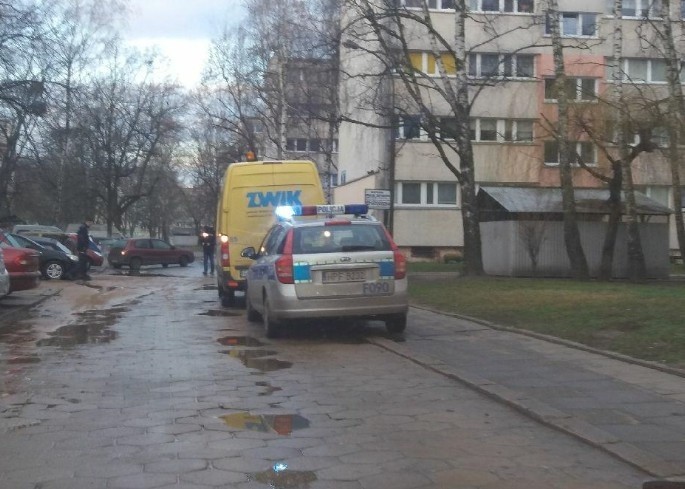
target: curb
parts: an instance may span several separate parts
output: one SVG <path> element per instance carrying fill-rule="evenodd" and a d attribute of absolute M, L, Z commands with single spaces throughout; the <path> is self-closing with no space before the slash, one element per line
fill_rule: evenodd
<path fill-rule="evenodd" d="M 456 381 L 494 400 L 505 404 L 528 417 L 599 449 L 651 476 L 667 479 L 679 479 L 685 477 L 684 468 L 662 460 L 582 420 L 538 400 L 529 398 L 523 393 L 511 389 L 479 376 L 463 372 L 439 360 L 426 355 L 418 355 L 394 341 L 383 338 L 367 338 L 368 342 L 408 360 L 422 367 Z M 467 320 L 494 329 L 524 335 L 605 356 L 618 360 L 658 370 L 685 378 L 685 371 L 586 346 L 581 344 L 515 328 L 501 326 L 475 318 L 412 305 L 412 307 L 451 317 Z"/>

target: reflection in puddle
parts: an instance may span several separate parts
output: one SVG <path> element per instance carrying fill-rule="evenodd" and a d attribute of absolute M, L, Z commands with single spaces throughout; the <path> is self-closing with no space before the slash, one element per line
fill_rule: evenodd
<path fill-rule="evenodd" d="M 262 396 L 268 396 L 275 392 L 283 390 L 281 389 L 283 388 L 273 386 L 267 382 L 256 382 L 256 384 L 255 385 L 266 388 L 264 392 L 263 392 L 257 395 Z"/>
<path fill-rule="evenodd" d="M 292 431 L 309 427 L 309 421 L 302 416 L 289 414 L 277 415 L 254 415 L 246 411 L 225 415 L 220 417 L 229 427 L 244 430 L 276 433 L 280 435 L 289 435 Z"/>
<path fill-rule="evenodd" d="M 316 474 L 310 471 L 290 471 L 286 469 L 288 468 L 277 470 L 276 465 L 273 469 L 251 475 L 251 478 L 263 484 L 267 484 L 270 488 L 277 489 L 306 488 L 312 482 L 317 480 Z"/>
<path fill-rule="evenodd" d="M 248 347 L 263 346 L 263 343 L 256 339 L 251 337 L 245 336 L 228 336 L 217 339 L 217 341 L 221 344 L 225 346 L 246 346 Z"/>
<path fill-rule="evenodd" d="M 238 311 L 222 310 L 210 310 L 204 313 L 200 313 L 197 315 L 204 315 L 216 317 L 231 317 L 240 316 L 243 314 L 242 313 Z"/>
<path fill-rule="evenodd" d="M 127 307 L 115 307 L 107 310 L 91 310 L 76 314 L 80 318 L 78 323 L 65 326 L 58 328 L 55 332 L 51 333 L 49 338 L 42 339 L 37 342 L 37 346 L 49 346 L 70 347 L 81 344 L 96 343 L 106 343 L 115 339 L 119 335 L 114 331 L 109 329 L 109 326 L 114 325 L 121 315 L 129 310 Z"/>
<path fill-rule="evenodd" d="M 250 368 L 257 369 L 263 372 L 267 372 L 290 368 L 293 364 L 290 362 L 283 361 L 273 358 L 263 358 L 275 354 L 278 352 L 267 350 L 229 350 L 221 352 L 239 360 L 247 367 Z"/>
<path fill-rule="evenodd" d="M 10 357 L 6 362 L 11 365 L 12 364 L 17 364 L 38 363 L 41 361 L 39 357 L 35 355 L 30 355 L 28 356 Z"/>

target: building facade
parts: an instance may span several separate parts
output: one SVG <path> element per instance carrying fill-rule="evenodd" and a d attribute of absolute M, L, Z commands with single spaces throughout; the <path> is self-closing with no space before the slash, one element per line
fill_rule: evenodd
<path fill-rule="evenodd" d="M 436 147 L 434 134 L 426 130 L 425 116 L 406 93 L 407 87 L 378 53 L 388 51 L 372 28 L 359 28 L 360 18 L 347 11 L 343 32 L 352 33 L 342 42 L 340 100 L 343 121 L 340 127 L 339 187 L 335 189 L 335 202 L 363 200 L 365 188 L 391 189 L 394 203 L 382 218 L 391 224 L 396 243 L 412 258 L 435 258 L 458 251 L 463 245 L 461 197 L 456 175 L 446 166 L 445 159 L 458 168 L 459 157 L 447 143 Z M 475 165 L 475 177 L 478 185 L 524 187 L 559 187 L 559 148 L 554 132 L 557 110 L 555 75 L 547 3 L 540 0 L 468 0 L 469 12 L 465 27 L 466 71 L 470 88 L 470 129 Z M 603 188 L 606 183 L 591 172 L 608 176 L 611 167 L 606 155 L 617 150 L 614 142 L 608 140 L 610 118 L 604 96 L 613 89 L 613 0 L 558 0 L 567 84 L 564 88 L 569 93 L 574 118 L 593 120 L 596 128 L 601 126 L 604 136 L 597 139 L 579 129 L 574 144 L 578 156 L 590 171 L 576 164 L 573 175 L 575 188 Z M 627 95 L 636 101 L 665 99 L 667 92 L 664 52 L 654 29 L 660 21 L 660 3 L 647 0 L 623 0 L 623 57 L 620 68 Z M 455 113 L 438 91 L 440 75 L 454 76 L 456 69 L 449 49 L 440 48 L 440 61 L 436 56 L 436 46 L 416 22 L 402 20 L 406 29 L 402 37 L 406 60 L 418 74 L 430 111 L 438 117 L 442 141 L 448 140 Z M 663 150 L 669 145 L 660 115 L 638 110 L 630 117 L 636 133 L 644 126 L 658 149 L 638 156 L 632 164 L 635 187 L 661 204 L 673 208 L 671 168 Z M 426 0 L 432 25 L 444 40 L 455 43 L 454 0 Z M 400 0 L 396 7 L 409 15 L 423 15 L 423 0 Z M 383 108 L 368 106 L 369 94 L 386 103 Z M 674 16 L 682 18 L 681 2 L 673 2 Z M 678 248 L 671 222 L 670 248 Z M 382 10 L 388 3 L 379 2 L 376 9 Z M 673 24 L 679 35 L 680 22 Z"/>

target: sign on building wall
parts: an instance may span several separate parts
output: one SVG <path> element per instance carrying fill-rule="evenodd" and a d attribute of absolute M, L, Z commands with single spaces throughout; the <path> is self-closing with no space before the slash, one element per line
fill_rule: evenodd
<path fill-rule="evenodd" d="M 391 205 L 391 194 L 390 190 L 374 189 L 365 189 L 365 202 L 369 207 L 371 209 L 390 209 Z"/>

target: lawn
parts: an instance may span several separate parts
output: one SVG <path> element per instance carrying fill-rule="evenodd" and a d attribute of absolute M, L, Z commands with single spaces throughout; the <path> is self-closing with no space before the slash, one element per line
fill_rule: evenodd
<path fill-rule="evenodd" d="M 685 369 L 685 281 L 660 281 L 637 285 L 624 282 L 581 282 L 572 280 L 481 277 L 477 278 L 412 279 L 410 274 L 410 295 L 412 303 L 451 313 L 456 313 L 483 319 L 502 325 L 525 329 L 582 343 L 587 345 Z"/>

